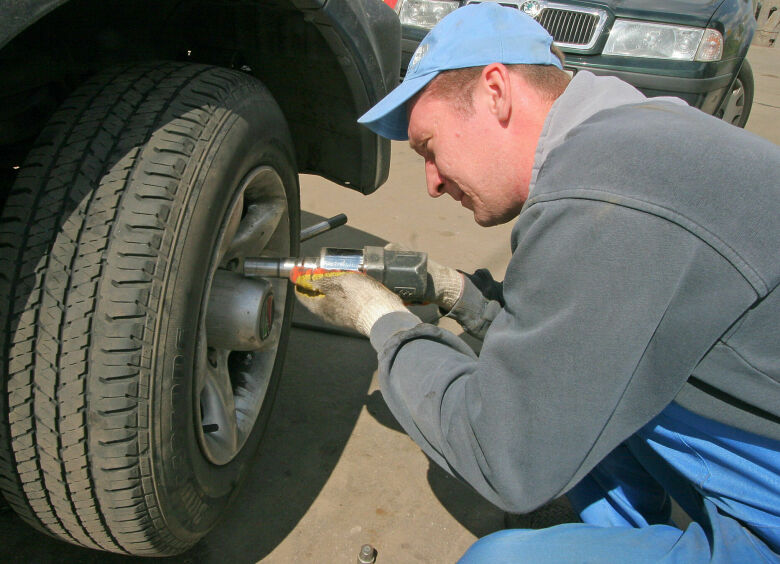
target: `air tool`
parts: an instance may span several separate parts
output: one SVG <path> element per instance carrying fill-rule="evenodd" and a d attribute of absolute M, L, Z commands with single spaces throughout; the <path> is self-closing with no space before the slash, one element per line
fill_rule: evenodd
<path fill-rule="evenodd" d="M 243 262 L 243 275 L 249 277 L 276 278 L 288 278 L 294 268 L 332 270 L 361 272 L 377 280 L 404 300 L 411 303 L 424 301 L 427 285 L 427 253 L 404 250 L 390 250 L 377 246 L 366 246 L 361 249 L 323 247 L 318 256 L 278 258 L 263 257 L 253 258 L 245 258 Z M 343 213 L 301 231 L 301 242 L 346 223 L 347 219 Z"/>

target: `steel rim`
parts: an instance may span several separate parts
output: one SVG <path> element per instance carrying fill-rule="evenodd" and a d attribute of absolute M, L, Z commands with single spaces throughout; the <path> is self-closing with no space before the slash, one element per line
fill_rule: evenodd
<path fill-rule="evenodd" d="M 737 78 L 733 86 L 729 95 L 729 98 L 723 111 L 722 119 L 727 122 L 736 125 L 739 123 L 744 111 L 745 101 L 745 90 L 744 85 L 741 79 Z"/>
<path fill-rule="evenodd" d="M 282 257 L 290 254 L 290 222 L 284 185 L 278 173 L 271 167 L 263 166 L 250 171 L 240 184 L 229 210 L 224 219 L 211 264 L 198 333 L 194 385 L 195 428 L 203 454 L 212 464 L 221 465 L 229 463 L 242 449 L 251 434 L 266 398 L 277 355 L 282 329 L 288 281 L 277 279 L 269 280 L 274 295 L 273 306 L 273 322 L 269 333 L 256 350 L 239 351 L 220 348 L 209 343 L 206 327 L 206 314 L 213 281 L 218 269 L 238 270 L 244 258 L 252 256 Z"/>

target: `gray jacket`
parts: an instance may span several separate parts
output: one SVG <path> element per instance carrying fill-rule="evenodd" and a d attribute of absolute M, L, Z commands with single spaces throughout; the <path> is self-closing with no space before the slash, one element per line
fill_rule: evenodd
<path fill-rule="evenodd" d="M 403 427 L 431 458 L 499 506 L 517 512 L 528 512 L 571 488 L 610 451 L 674 401 L 695 412 L 742 429 L 780 440 L 780 188 L 780 148 L 671 99 L 646 99 L 626 83 L 579 72 L 548 114 L 535 159 L 530 196 L 512 229 L 512 255 L 502 285 L 478 276 L 451 313 L 469 331 L 485 338 L 478 356 L 461 339 L 406 312 L 382 317 L 372 329 L 371 342 L 379 354 L 380 379 L 385 400 Z"/>

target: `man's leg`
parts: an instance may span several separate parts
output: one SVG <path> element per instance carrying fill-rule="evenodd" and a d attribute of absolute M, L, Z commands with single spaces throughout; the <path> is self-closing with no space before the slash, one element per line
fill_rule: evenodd
<path fill-rule="evenodd" d="M 464 564 L 487 562 L 702 562 L 723 563 L 746 562 L 780 562 L 777 549 L 780 545 L 777 509 L 780 505 L 780 492 L 777 488 L 779 442 L 751 435 L 694 415 L 673 404 L 658 417 L 608 456 L 584 481 L 569 492 L 568 497 L 589 523 L 564 525 L 538 530 L 507 530 L 485 537 L 473 545 L 460 561 Z M 668 514 L 665 508 L 667 501 L 663 491 L 669 492 L 694 521 L 684 531 L 662 523 Z"/>
<path fill-rule="evenodd" d="M 673 552 L 686 562 L 709 562 L 709 545 L 705 534 L 698 525 L 685 532 L 667 525 L 670 512 L 670 501 L 664 489 L 641 465 L 625 445 L 620 445 L 598 465 L 574 488 L 567 493 L 567 497 L 585 524 L 566 524 L 539 530 L 503 530 L 477 541 L 461 559 L 460 564 L 490 563 L 547 562 L 657 562 Z"/>
<path fill-rule="evenodd" d="M 625 445 L 621 444 L 602 461 L 577 485 L 568 492 L 567 496 L 573 507 L 584 523 L 602 526 L 643 527 L 659 524 L 670 524 L 671 503 L 667 492 L 643 467 Z"/>
<path fill-rule="evenodd" d="M 692 519 L 700 523 L 709 538 L 713 539 L 713 550 L 723 549 L 727 552 L 731 544 L 748 541 L 768 551 L 770 561 L 777 561 L 780 550 L 780 448 L 780 441 L 748 433 L 694 414 L 672 403 L 655 419 L 626 441 L 627 446 L 644 467 L 656 478 Z M 743 528 L 742 534 L 731 534 L 730 528 L 721 529 L 726 517 Z"/>
<path fill-rule="evenodd" d="M 666 525 L 654 525 L 641 528 L 619 527 L 602 527 L 586 524 L 566 524 L 539 530 L 504 530 L 480 539 L 462 557 L 458 564 L 514 564 L 527 562 L 536 564 L 597 563 L 617 563 L 638 562 L 696 564 L 700 563 L 725 564 L 760 562 L 765 563 L 780 562 L 780 557 L 773 553 L 759 540 L 732 518 L 719 514 L 713 504 L 706 502 L 712 528 L 717 534 L 711 539 L 697 522 L 691 523 L 685 531 Z"/>
<path fill-rule="evenodd" d="M 531 563 L 538 564 L 553 563 L 560 564 L 589 562 L 599 563 L 659 562 L 673 551 L 682 556 L 678 561 L 693 564 L 709 562 L 709 548 L 704 533 L 692 534 L 685 538 L 683 532 L 672 527 L 661 525 L 639 529 L 624 527 L 601 527 L 585 524 L 565 524 L 541 530 L 503 530 L 483 538 L 469 548 L 457 564 L 505 564 Z"/>

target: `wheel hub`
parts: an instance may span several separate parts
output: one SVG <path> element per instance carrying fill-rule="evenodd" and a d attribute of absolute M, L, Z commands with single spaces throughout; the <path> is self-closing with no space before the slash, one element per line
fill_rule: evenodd
<path fill-rule="evenodd" d="M 210 347 L 235 351 L 252 351 L 261 349 L 265 341 L 270 335 L 274 319 L 274 295 L 271 283 L 263 279 L 250 279 L 233 272 L 220 269 L 215 275 L 209 299 L 206 322 L 207 340 Z"/>

